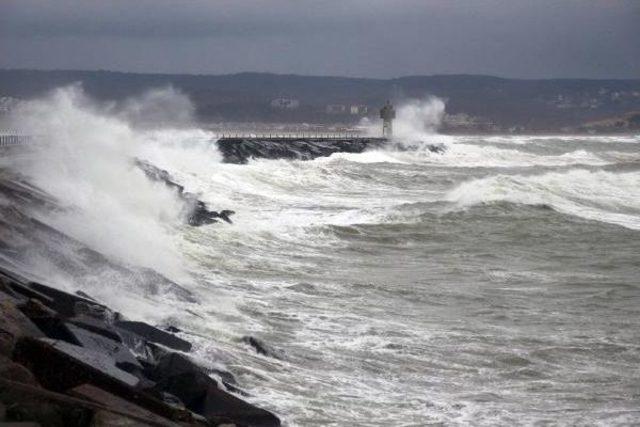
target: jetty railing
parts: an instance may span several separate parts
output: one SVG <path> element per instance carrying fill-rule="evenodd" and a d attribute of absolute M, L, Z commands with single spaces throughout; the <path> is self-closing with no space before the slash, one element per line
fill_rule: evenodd
<path fill-rule="evenodd" d="M 0 134 L 0 147 L 10 147 L 14 146 L 25 145 L 36 141 L 39 137 L 32 135 L 10 134 Z"/>
<path fill-rule="evenodd" d="M 236 139 L 293 140 L 307 139 L 311 140 L 332 139 L 346 139 L 351 140 L 378 139 L 381 137 L 369 136 L 357 131 L 329 132 L 263 132 L 241 131 L 225 131 L 221 132 L 212 132 L 212 139 Z M 13 133 L 9 133 L 0 131 L 0 149 L 7 149 L 10 147 L 33 145 L 44 140 L 44 136 Z"/>
<path fill-rule="evenodd" d="M 373 138 L 358 131 L 326 132 L 306 132 L 292 131 L 294 132 L 262 131 L 257 132 L 251 131 L 223 131 L 221 132 L 213 132 L 213 137 L 220 139 L 300 139 L 366 139 Z"/>

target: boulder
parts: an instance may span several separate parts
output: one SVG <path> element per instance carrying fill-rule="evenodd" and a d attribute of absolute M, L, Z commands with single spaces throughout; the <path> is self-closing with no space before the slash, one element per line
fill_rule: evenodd
<path fill-rule="evenodd" d="M 151 375 L 156 382 L 155 392 L 167 392 L 178 397 L 188 409 L 202 415 L 210 421 L 215 422 L 229 422 L 249 426 L 280 426 L 280 420 L 275 415 L 268 411 L 254 406 L 220 388 L 217 382 L 207 375 L 205 371 L 185 356 L 177 353 L 169 353 L 161 359 Z"/>
<path fill-rule="evenodd" d="M 115 361 L 115 366 L 127 372 L 132 373 L 142 370 L 142 366 L 129 349 L 120 342 L 92 332 L 72 324 L 66 324 L 67 327 L 82 347 L 107 356 Z"/>
<path fill-rule="evenodd" d="M 119 412 L 115 413 L 107 410 L 99 410 L 94 414 L 91 425 L 96 427 L 101 426 L 133 426 L 150 425 L 155 426 L 178 427 L 179 424 L 157 415 L 141 407 L 99 388 L 89 384 L 83 384 L 69 391 L 70 395 L 97 403 L 107 408 Z M 143 421 L 150 421 L 148 424 Z"/>
<path fill-rule="evenodd" d="M 82 347 L 58 340 L 43 338 L 38 339 L 22 338 L 16 345 L 14 353 L 14 359 L 28 366 L 45 387 L 57 391 L 63 391 L 85 382 L 97 381 L 118 382 L 129 387 L 135 387 L 139 382 L 138 378 L 116 367 L 116 361 L 109 354 L 105 354 L 92 349 Z M 36 355 L 40 351 L 40 360 L 36 360 Z"/>
<path fill-rule="evenodd" d="M 43 332 L 25 315 L 15 306 L 15 300 L 0 291 L 0 355 L 9 356 L 12 354 L 15 343 L 18 338 L 25 336 L 44 337 Z"/>
<path fill-rule="evenodd" d="M 274 349 L 265 343 L 261 340 L 252 336 L 245 336 L 241 338 L 241 341 L 249 345 L 254 348 L 257 353 L 266 356 L 273 357 L 279 359 L 281 359 L 280 352 Z"/>
<path fill-rule="evenodd" d="M 131 332 L 147 340 L 176 350 L 188 352 L 192 347 L 191 343 L 163 330 L 142 322 L 136 321 L 116 321 L 115 326 L 119 329 Z"/>
<path fill-rule="evenodd" d="M 54 311 L 47 307 L 38 300 L 32 298 L 18 307 L 47 337 L 57 340 L 62 340 L 75 345 L 80 345 L 80 343 L 74 335 L 69 329 L 63 319 Z"/>
<path fill-rule="evenodd" d="M 15 362 L 8 358 L 0 355 L 0 378 L 25 384 L 38 385 L 37 381 L 31 372 L 24 366 Z"/>
<path fill-rule="evenodd" d="M 42 386 L 56 392 L 64 392 L 84 384 L 90 384 L 161 416 L 173 420 L 189 421 L 193 418 L 188 412 L 175 408 L 148 394 L 141 392 L 136 386 L 140 383 L 138 378 L 116 367 L 113 359 L 103 354 L 77 346 L 60 341 L 22 337 L 16 344 L 14 352 L 14 360 L 30 369 Z"/>

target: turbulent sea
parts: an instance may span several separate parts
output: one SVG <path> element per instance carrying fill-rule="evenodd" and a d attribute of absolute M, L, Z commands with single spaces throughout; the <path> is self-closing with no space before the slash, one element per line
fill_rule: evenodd
<path fill-rule="evenodd" d="M 201 291 L 213 295 L 203 319 L 183 319 L 204 336 L 219 335 L 221 330 L 254 334 L 283 352 L 282 360 L 254 356 L 229 348 L 228 366 L 240 372 L 259 402 L 283 415 L 290 425 L 425 425 L 430 423 L 492 425 L 551 423 L 611 425 L 640 422 L 640 139 L 636 137 L 449 137 L 433 135 L 426 142 L 445 144 L 446 152 L 380 150 L 361 154 L 340 154 L 311 161 L 252 160 L 247 166 L 216 164 L 198 172 L 172 159 L 162 164 L 212 201 L 238 210 L 234 226 L 191 229 L 183 236 L 185 252 L 209 284 Z M 200 355 L 205 358 L 210 350 L 203 338 Z"/>
<path fill-rule="evenodd" d="M 132 318 L 176 324 L 193 343 L 197 360 L 229 369 L 254 402 L 277 413 L 288 426 L 535 425 L 615 425 L 640 423 L 640 136 L 465 136 L 423 135 L 405 151 L 393 145 L 360 154 L 338 154 L 309 161 L 259 159 L 244 165 L 224 164 L 209 133 L 200 130 L 150 131 L 134 137 L 128 128 L 81 115 L 90 131 L 82 129 L 81 147 L 46 159 L 33 175 L 35 182 L 73 207 L 72 213 L 54 213 L 46 220 L 99 251 L 124 262 L 151 267 L 184 285 L 198 298 L 191 304 L 164 293 L 149 295 L 125 283 L 89 282 L 80 287 Z M 151 161 L 214 208 L 234 209 L 234 223 L 192 228 L 168 214 L 176 209 L 162 185 L 145 183 L 141 172 L 113 166 L 120 160 L 122 141 L 128 141 L 125 153 Z M 269 345 L 272 356 L 259 355 L 238 339 L 247 334 Z M 91 167 L 77 171 L 64 159 L 71 152 L 76 166 L 92 157 Z M 441 154 L 428 150 L 429 144 L 442 144 Z M 101 147 L 98 157 L 87 145 L 94 142 Z M 79 287 L 60 279 L 60 287 Z M 64 138 L 80 138 L 68 131 Z"/>

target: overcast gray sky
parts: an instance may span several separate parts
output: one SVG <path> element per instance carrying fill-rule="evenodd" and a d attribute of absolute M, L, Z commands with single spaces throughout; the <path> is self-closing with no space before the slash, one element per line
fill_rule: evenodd
<path fill-rule="evenodd" d="M 80 69 L 103 69 L 142 72 L 227 73 L 246 71 L 261 71 L 315 75 L 335 75 L 377 77 L 435 74 L 482 74 L 526 78 L 571 77 L 608 78 L 640 78 L 640 0 L 227 0 L 0 0 L 0 68 Z"/>

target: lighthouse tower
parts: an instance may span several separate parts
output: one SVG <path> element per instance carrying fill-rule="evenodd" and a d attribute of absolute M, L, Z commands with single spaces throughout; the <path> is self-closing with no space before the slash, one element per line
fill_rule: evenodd
<path fill-rule="evenodd" d="M 392 124 L 393 119 L 395 119 L 396 115 L 395 110 L 389 101 L 387 101 L 383 108 L 380 111 L 380 117 L 383 121 L 382 136 L 385 138 L 391 138 L 393 133 Z"/>

